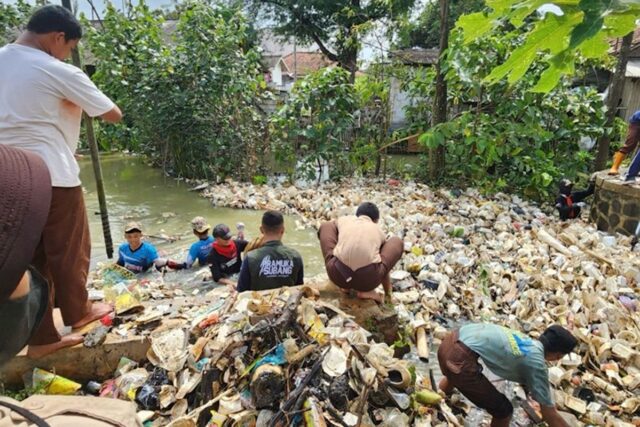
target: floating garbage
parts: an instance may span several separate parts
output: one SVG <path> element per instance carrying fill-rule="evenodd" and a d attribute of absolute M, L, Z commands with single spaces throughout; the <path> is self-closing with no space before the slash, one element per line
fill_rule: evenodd
<path fill-rule="evenodd" d="M 170 274 L 137 278 L 118 268 L 103 266 L 91 275 L 91 297 L 115 302 L 117 314 L 107 326 L 115 337 L 145 336 L 151 343 L 146 359 L 139 364 L 124 357 L 114 370 L 113 378 L 102 381 L 99 395 L 136 401 L 148 426 L 236 425 L 392 426 L 462 426 L 468 418 L 479 425 L 489 418 L 463 398 L 443 398 L 437 391 L 431 368 L 439 377 L 435 348 L 452 328 L 469 321 L 496 322 L 536 337 L 549 325 L 557 322 L 572 330 L 579 343 L 573 353 L 549 366 L 549 380 L 559 408 L 567 419 L 590 425 L 625 426 L 640 425 L 640 315 L 638 305 L 640 258 L 629 250 L 629 237 L 606 235 L 585 222 L 559 223 L 545 208 L 502 193 L 487 198 L 474 190 L 434 191 L 418 183 L 387 184 L 352 181 L 305 189 L 288 186 L 266 187 L 228 181 L 221 185 L 198 184 L 198 191 L 218 206 L 258 209 L 275 209 L 298 216 L 299 226 L 317 228 L 324 221 L 354 213 L 359 202 L 372 201 L 381 209 L 380 223 L 386 233 L 402 237 L 406 252 L 391 274 L 395 330 L 389 343 L 382 342 L 374 319 L 358 319 L 362 305 L 342 305 L 347 296 L 326 297 L 326 276 L 305 279 L 306 289 L 292 288 L 231 295 L 226 287 L 189 289 L 169 282 Z M 513 415 L 519 425 L 531 425 L 524 403 Z M 512 384 L 500 384 L 518 408 L 519 399 Z M 410 353 L 403 356 L 397 349 L 409 347 Z"/>

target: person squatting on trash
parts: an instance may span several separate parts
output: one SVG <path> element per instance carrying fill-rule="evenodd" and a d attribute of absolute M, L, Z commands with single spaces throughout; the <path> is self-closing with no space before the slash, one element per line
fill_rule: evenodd
<path fill-rule="evenodd" d="M 260 230 L 262 234 L 260 242 L 261 246 L 246 253 L 245 258 L 242 264 L 236 291 L 241 292 L 251 290 L 266 290 L 289 286 L 302 285 L 304 275 L 302 257 L 297 251 L 282 244 L 281 240 L 285 230 L 283 215 L 276 211 L 268 211 L 263 214 Z"/>
<path fill-rule="evenodd" d="M 245 239 L 232 239 L 232 234 L 228 226 L 224 224 L 219 224 L 214 227 L 213 234 L 215 240 L 207 259 L 208 265 L 209 263 L 213 281 L 220 283 L 235 286 L 236 283 L 228 277 L 240 272 L 242 262 L 241 255 L 248 243 Z"/>
<path fill-rule="evenodd" d="M 130 222 L 125 227 L 124 234 L 126 241 L 119 246 L 117 265 L 121 266 L 134 273 L 145 273 L 150 267 L 155 265 L 156 269 L 160 270 L 166 267 L 173 269 L 182 269 L 182 264 L 169 259 L 160 258 L 154 245 L 143 240 L 143 235 L 142 226 L 136 222 Z"/>
<path fill-rule="evenodd" d="M 516 331 L 494 324 L 477 323 L 465 325 L 446 336 L 438 349 L 438 361 L 444 377 L 438 387 L 448 395 L 456 388 L 477 406 L 488 411 L 493 417 L 491 427 L 508 426 L 514 409 L 510 402 L 482 373 L 482 367 L 478 362 L 479 357 L 491 371 L 501 378 L 521 384 L 534 400 L 540 404 L 543 418 L 552 427 L 568 425 L 557 411 L 551 395 L 546 361 L 556 361 L 572 351 L 578 342 L 570 332 L 558 325 L 554 325 L 546 329 L 537 341 Z"/>
<path fill-rule="evenodd" d="M 382 297 L 374 290 L 382 283 L 386 297 L 391 297 L 391 287 L 390 272 L 403 255 L 403 243 L 401 239 L 395 236 L 387 240 L 378 223 L 380 214 L 376 205 L 367 201 L 358 207 L 355 216 L 346 216 L 330 222 L 323 223 L 319 230 L 318 235 L 327 273 L 332 282 L 345 291 L 354 290 L 358 298 L 372 299 L 382 303 Z"/>
<path fill-rule="evenodd" d="M 569 219 L 579 218 L 581 212 L 581 208 L 586 204 L 582 201 L 593 194 L 595 189 L 595 176 L 592 177 L 586 190 L 573 191 L 573 182 L 567 179 L 560 180 L 559 191 L 555 206 L 559 213 L 559 216 L 562 221 Z"/>
<path fill-rule="evenodd" d="M 109 313 L 112 309 L 107 303 L 89 303 L 86 282 L 89 268 L 91 244 L 88 223 L 79 174 L 79 168 L 74 156 L 79 137 L 82 111 L 93 117 L 99 117 L 108 122 L 117 122 L 123 117 L 118 107 L 100 91 L 82 70 L 64 62 L 82 37 L 82 29 L 77 19 L 65 8 L 55 5 L 47 5 L 36 10 L 29 19 L 25 30 L 15 42 L 0 47 L 0 145 L 11 146 L 35 153 L 43 159 L 48 168 L 51 179 L 52 194 L 48 217 L 40 243 L 34 255 L 33 265 L 49 282 L 51 304 L 47 310 L 52 311 L 54 299 L 60 309 L 65 325 L 79 328 Z M 60 336 L 49 313 L 43 319 L 38 330 L 31 338 L 29 352 L 32 357 L 40 357 L 64 347 L 77 344 L 82 338 L 77 335 Z"/>
<path fill-rule="evenodd" d="M 612 167 L 609 172 L 609 175 L 618 175 L 620 166 L 623 160 L 635 150 L 640 140 L 640 110 L 633 114 L 629 121 L 629 126 L 625 142 L 622 148 L 614 154 Z"/>

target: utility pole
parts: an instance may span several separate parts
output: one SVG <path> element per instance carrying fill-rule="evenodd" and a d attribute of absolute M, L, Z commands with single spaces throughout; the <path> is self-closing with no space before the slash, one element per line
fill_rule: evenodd
<path fill-rule="evenodd" d="M 95 135 L 92 118 L 83 112 L 83 119 L 85 126 L 88 144 L 91 152 L 92 161 L 96 183 L 103 231 L 107 256 L 110 260 L 113 256 L 113 244 L 111 234 L 105 193 L 98 148 Z M 80 57 L 77 48 L 74 48 L 72 52 L 72 60 L 74 65 L 82 69 Z M 62 5 L 67 9 L 73 13 L 70 0 L 62 0 Z"/>

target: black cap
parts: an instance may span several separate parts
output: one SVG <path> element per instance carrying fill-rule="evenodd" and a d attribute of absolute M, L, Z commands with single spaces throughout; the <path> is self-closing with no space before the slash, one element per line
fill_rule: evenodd
<path fill-rule="evenodd" d="M 543 332 L 539 339 L 542 343 L 544 347 L 545 353 L 556 353 L 567 354 L 571 352 L 577 344 L 577 339 L 566 329 L 558 325 L 552 325 Z"/>
<path fill-rule="evenodd" d="M 225 240 L 231 239 L 232 236 L 230 228 L 227 225 L 223 224 L 219 224 L 214 227 L 212 235 L 217 238 L 221 238 Z"/>

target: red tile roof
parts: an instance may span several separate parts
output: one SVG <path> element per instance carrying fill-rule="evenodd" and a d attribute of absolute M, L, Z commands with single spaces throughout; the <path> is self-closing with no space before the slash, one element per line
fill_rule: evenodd
<path fill-rule="evenodd" d="M 294 69 L 294 61 L 297 76 L 303 76 L 319 70 L 323 68 L 335 65 L 336 63 L 328 59 L 325 55 L 320 52 L 297 52 L 296 55 L 295 62 L 293 53 L 287 55 L 283 57 L 283 62 L 293 75 Z"/>

